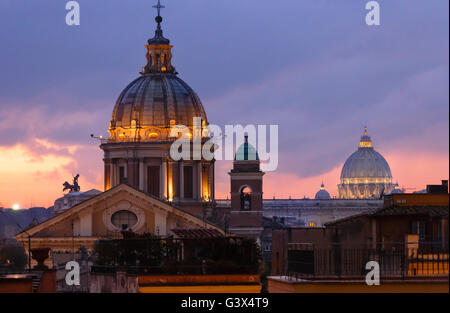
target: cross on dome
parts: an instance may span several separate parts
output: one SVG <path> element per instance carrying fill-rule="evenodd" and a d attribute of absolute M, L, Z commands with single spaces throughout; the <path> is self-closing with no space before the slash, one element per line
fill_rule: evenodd
<path fill-rule="evenodd" d="M 158 0 L 158 3 L 152 7 L 157 9 L 157 14 L 158 14 L 155 18 L 155 20 L 157 24 L 157 28 L 155 31 L 155 36 L 147 41 L 149 44 L 158 45 L 160 44 L 167 45 L 170 43 L 170 39 L 164 38 L 163 33 L 161 26 L 163 19 L 160 15 L 161 11 L 162 8 L 166 7 L 162 5 L 161 4 L 160 0 Z"/>
<path fill-rule="evenodd" d="M 161 5 L 160 0 L 158 0 L 158 1 L 157 5 L 155 5 L 152 7 L 157 9 L 158 16 L 160 16 L 160 11 L 163 7 L 164 8 L 166 7 L 163 5 Z"/>

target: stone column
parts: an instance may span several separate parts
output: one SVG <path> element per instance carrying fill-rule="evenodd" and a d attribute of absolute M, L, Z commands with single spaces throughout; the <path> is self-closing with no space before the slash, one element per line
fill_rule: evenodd
<path fill-rule="evenodd" d="M 111 159 L 110 168 L 110 188 L 113 188 L 115 185 L 115 174 L 114 167 L 115 169 L 114 163 L 113 159 L 112 161 Z"/>
<path fill-rule="evenodd" d="M 184 198 L 184 162 L 185 161 L 181 160 L 179 162 L 179 194 L 180 200 L 183 200 Z"/>
<path fill-rule="evenodd" d="M 192 190 L 193 194 L 192 195 L 192 199 L 198 199 L 198 171 L 197 169 L 198 165 L 198 161 L 197 163 L 196 161 L 192 163 L 192 182 L 191 180 L 192 186 Z"/>
<path fill-rule="evenodd" d="M 170 200 L 174 200 L 178 198 L 177 185 L 176 163 L 168 159 L 167 164 L 167 171 L 168 189 L 167 191 L 169 200 L 171 197 L 172 199 Z"/>
<path fill-rule="evenodd" d="M 145 160 L 141 159 L 139 161 L 139 189 L 142 191 L 144 191 L 144 161 Z"/>
<path fill-rule="evenodd" d="M 202 189 L 202 179 L 203 181 L 202 172 L 203 174 L 202 164 L 200 160 L 198 163 L 197 161 L 197 178 L 198 176 L 197 185 L 197 199 L 200 200 L 201 200 L 203 196 Z"/>
<path fill-rule="evenodd" d="M 167 161 L 165 160 L 162 161 L 161 170 L 161 174 L 160 192 L 161 196 L 163 199 L 167 199 L 168 197 L 168 192 L 167 187 L 168 183 L 167 176 Z"/>
<path fill-rule="evenodd" d="M 111 188 L 110 185 L 110 160 L 106 159 L 104 159 L 104 191 L 106 191 Z"/>
<path fill-rule="evenodd" d="M 210 173 L 210 178 L 209 182 L 210 192 L 210 199 L 213 200 L 215 199 L 215 184 L 214 186 L 215 180 L 215 164 L 213 160 L 210 164 L 210 169 L 209 167 Z"/>

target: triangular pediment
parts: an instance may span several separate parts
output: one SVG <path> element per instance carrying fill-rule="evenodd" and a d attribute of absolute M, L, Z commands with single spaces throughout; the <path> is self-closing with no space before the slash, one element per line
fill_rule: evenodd
<path fill-rule="evenodd" d="M 161 223 L 161 219 L 166 219 L 163 226 L 167 228 L 167 233 L 173 228 L 179 228 L 180 226 L 186 228 L 206 228 L 215 229 L 223 233 L 222 229 L 199 218 L 179 208 L 173 206 L 168 203 L 156 198 L 125 184 L 122 184 L 74 206 L 66 211 L 37 225 L 23 231 L 15 236 L 19 238 L 26 236 L 47 237 L 63 237 L 73 235 L 80 236 L 103 237 L 109 233 L 121 233 L 111 222 L 111 217 L 115 212 L 124 211 L 129 211 L 137 216 L 137 222 L 134 228 L 158 234 L 156 223 Z"/>

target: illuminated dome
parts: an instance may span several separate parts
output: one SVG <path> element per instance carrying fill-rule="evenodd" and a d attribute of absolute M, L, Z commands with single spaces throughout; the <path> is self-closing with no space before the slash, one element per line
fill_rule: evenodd
<path fill-rule="evenodd" d="M 358 150 L 351 155 L 345 162 L 341 172 L 341 183 L 338 187 L 339 198 L 350 199 L 364 199 L 378 197 L 383 193 L 386 194 L 391 192 L 393 188 L 392 181 L 392 176 L 390 168 L 387 162 L 381 154 L 374 150 L 371 139 L 365 127 L 363 136 L 361 138 Z"/>
<path fill-rule="evenodd" d="M 192 126 L 194 117 L 200 117 L 206 121 L 206 115 L 202 104 L 196 93 L 181 79 L 174 74 L 152 73 L 148 74 L 143 74 L 124 89 L 120 95 L 116 103 L 113 111 L 111 123 L 113 127 L 131 127 L 134 119 L 140 127 L 148 126 L 169 127 L 172 119 L 177 124 Z"/>
<path fill-rule="evenodd" d="M 198 96 L 188 84 L 179 78 L 171 62 L 172 56 L 170 41 L 164 37 L 161 27 L 162 17 L 158 15 L 155 20 L 158 24 L 154 37 L 148 40 L 146 59 L 148 64 L 142 69 L 141 76 L 134 80 L 123 90 L 118 98 L 114 107 L 109 127 L 109 142 L 132 141 L 166 141 L 169 137 L 169 131 L 172 126 L 179 125 L 185 125 L 192 129 L 194 117 L 201 118 L 203 128 L 207 123 L 207 117 L 203 106 Z"/>
<path fill-rule="evenodd" d="M 322 183 L 319 191 L 316 193 L 315 198 L 316 199 L 320 200 L 331 199 L 330 194 L 326 191 L 323 183 Z"/>

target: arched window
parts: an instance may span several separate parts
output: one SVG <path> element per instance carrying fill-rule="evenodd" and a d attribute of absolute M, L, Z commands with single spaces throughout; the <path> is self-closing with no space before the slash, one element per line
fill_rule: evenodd
<path fill-rule="evenodd" d="M 240 196 L 241 202 L 241 210 L 245 210 L 247 211 L 251 210 L 251 191 L 250 187 L 246 186 L 245 186 L 241 188 Z"/>
<path fill-rule="evenodd" d="M 118 211 L 112 215 L 111 220 L 112 224 L 118 228 L 122 230 L 126 230 L 136 225 L 137 221 L 137 216 L 132 212 L 125 210 L 120 210 L 122 211 Z"/>

